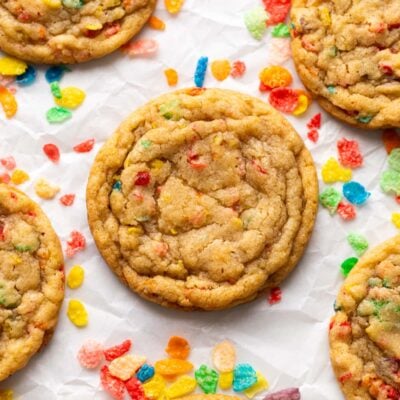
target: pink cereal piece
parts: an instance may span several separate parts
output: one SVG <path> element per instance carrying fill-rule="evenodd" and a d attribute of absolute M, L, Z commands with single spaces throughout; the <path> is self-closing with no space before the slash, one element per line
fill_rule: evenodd
<path fill-rule="evenodd" d="M 110 374 L 108 366 L 104 365 L 101 369 L 100 374 L 100 380 L 103 388 L 107 393 L 111 395 L 113 399 L 118 400 L 123 400 L 125 395 L 126 390 L 124 382 L 119 379 L 114 377 Z"/>
<path fill-rule="evenodd" d="M 13 156 L 9 156 L 1 159 L 0 160 L 1 165 L 7 169 L 7 170 L 11 170 L 15 169 L 16 166 L 16 162 Z"/>
<path fill-rule="evenodd" d="M 11 179 L 10 175 L 7 173 L 3 173 L 1 174 L 0 175 L 0 183 L 9 183 Z"/>
<path fill-rule="evenodd" d="M 89 338 L 82 346 L 79 351 L 77 355 L 78 360 L 81 366 L 85 368 L 92 369 L 97 368 L 100 364 L 103 359 L 103 346 L 98 342 Z"/>
<path fill-rule="evenodd" d="M 291 58 L 290 40 L 286 38 L 272 38 L 270 41 L 269 58 L 268 60 L 270 65 L 280 65 L 284 63 Z"/>
<path fill-rule="evenodd" d="M 231 77 L 236 79 L 242 77 L 246 71 L 246 67 L 245 63 L 239 60 L 237 61 L 235 61 L 232 66 Z"/>
<path fill-rule="evenodd" d="M 66 252 L 67 257 L 72 257 L 78 252 L 86 247 L 86 240 L 85 238 L 80 232 L 76 231 L 72 231 L 70 235 L 70 239 L 67 241 L 67 245 Z"/>
<path fill-rule="evenodd" d="M 351 204 L 343 202 L 340 202 L 337 209 L 337 212 L 342 219 L 346 221 L 351 220 L 353 220 L 356 216 L 356 211 L 355 207 Z"/>
<path fill-rule="evenodd" d="M 150 55 L 154 53 L 158 50 L 158 42 L 152 39 L 140 39 L 133 42 L 129 42 L 121 47 L 122 52 L 130 56 L 146 55 Z"/>

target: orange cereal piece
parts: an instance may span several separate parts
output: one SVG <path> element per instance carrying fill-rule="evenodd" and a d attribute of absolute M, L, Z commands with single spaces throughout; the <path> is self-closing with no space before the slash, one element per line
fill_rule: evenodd
<path fill-rule="evenodd" d="M 176 70 L 171 68 L 164 70 L 164 73 L 167 80 L 168 85 L 171 86 L 175 86 L 178 82 L 178 74 Z"/>
<path fill-rule="evenodd" d="M 184 2 L 184 0 L 164 0 L 165 5 L 168 12 L 172 14 L 175 14 L 179 12 Z"/>
<path fill-rule="evenodd" d="M 222 81 L 226 79 L 230 74 L 232 69 L 229 60 L 224 59 L 222 60 L 216 60 L 212 62 L 211 67 L 211 71 L 215 79 Z"/>
<path fill-rule="evenodd" d="M 11 91 L 7 88 L 3 86 L 0 86 L 0 103 L 2 107 L 7 118 L 12 118 L 16 113 L 18 109 L 17 101 L 16 101 L 15 97 Z"/>
<path fill-rule="evenodd" d="M 212 352 L 212 360 L 214 365 L 219 372 L 224 373 L 230 372 L 234 369 L 236 361 L 236 350 L 232 343 L 228 340 L 224 340 L 215 346 Z"/>
<path fill-rule="evenodd" d="M 172 336 L 169 340 L 169 341 L 165 350 L 168 355 L 172 358 L 178 359 L 182 359 L 183 360 L 188 358 L 190 351 L 190 345 L 188 341 L 184 338 L 179 336 Z"/>
<path fill-rule="evenodd" d="M 164 31 L 166 26 L 164 21 L 157 17 L 153 15 L 149 18 L 148 22 L 149 26 L 153 29 L 158 30 Z"/>
<path fill-rule="evenodd" d="M 280 87 L 285 87 L 289 86 L 292 82 L 292 76 L 289 71 L 285 68 L 280 66 L 272 66 L 263 69 L 260 73 L 259 77 L 262 83 L 269 89 Z"/>
<path fill-rule="evenodd" d="M 386 150 L 389 155 L 393 149 L 396 148 L 400 147 L 400 136 L 395 129 L 387 129 L 383 131 L 382 136 L 382 140 L 384 144 Z"/>
<path fill-rule="evenodd" d="M 193 365 L 189 361 L 178 359 L 174 359 L 166 359 L 157 361 L 154 366 L 155 368 L 156 374 L 162 375 L 164 377 L 168 377 L 177 375 L 181 375 L 185 374 L 189 372 L 193 369 Z"/>

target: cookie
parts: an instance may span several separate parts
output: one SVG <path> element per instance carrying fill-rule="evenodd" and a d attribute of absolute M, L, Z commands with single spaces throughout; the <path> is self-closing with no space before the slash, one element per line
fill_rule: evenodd
<path fill-rule="evenodd" d="M 91 169 L 87 190 L 88 219 L 96 244 L 104 259 L 121 280 L 143 297 L 164 306 L 186 309 L 214 310 L 229 307 L 252 300 L 265 288 L 278 285 L 294 267 L 300 258 L 309 239 L 314 223 L 317 205 L 317 178 L 312 158 L 298 134 L 279 113 L 258 99 L 234 91 L 194 88 L 167 94 L 155 99 L 131 114 L 100 150 Z"/>
<path fill-rule="evenodd" d="M 336 314 L 331 320 L 329 336 L 330 342 L 330 352 L 332 365 L 343 392 L 347 400 L 387 400 L 400 398 L 400 236 L 396 236 L 365 254 L 358 262 L 345 281 L 340 291 L 335 304 Z"/>
<path fill-rule="evenodd" d="M 304 0 L 294 0 L 291 12 L 292 28 L 292 48 L 293 58 L 299 75 L 304 84 L 313 94 L 324 109 L 338 119 L 363 129 L 374 129 L 400 126 L 400 66 L 399 62 L 400 40 L 400 11 L 397 0 L 368 0 L 340 1 L 324 0 L 320 1 Z"/>
<path fill-rule="evenodd" d="M 55 327 L 64 292 L 63 256 L 59 241 L 47 218 L 38 205 L 23 193 L 7 185 L 0 184 L 0 381 L 5 379 L 16 371 L 24 367 L 29 360 L 50 338 Z"/>
<path fill-rule="evenodd" d="M 156 0 L 12 0 L 0 2 L 0 49 L 14 56 L 31 62 L 51 64 L 66 64 L 79 63 L 104 56 L 112 52 L 128 41 L 141 30 L 155 8 Z"/>
<path fill-rule="evenodd" d="M 187 396 L 181 398 L 181 400 L 239 400 L 240 398 L 236 396 L 225 395 L 221 394 L 196 394 Z"/>

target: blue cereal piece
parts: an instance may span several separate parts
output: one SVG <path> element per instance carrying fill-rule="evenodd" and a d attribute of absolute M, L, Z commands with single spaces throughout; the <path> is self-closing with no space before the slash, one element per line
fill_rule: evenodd
<path fill-rule="evenodd" d="M 253 367 L 249 364 L 237 364 L 234 370 L 233 385 L 233 390 L 236 392 L 241 392 L 251 387 L 257 383 L 257 374 Z"/>
<path fill-rule="evenodd" d="M 36 70 L 33 66 L 29 65 L 26 70 L 23 74 L 16 77 L 16 81 L 19 86 L 28 86 L 34 83 L 36 79 Z"/>
<path fill-rule="evenodd" d="M 141 382 L 143 383 L 150 379 L 154 376 L 155 372 L 155 370 L 153 366 L 146 364 L 144 364 L 139 370 L 136 374 L 137 379 Z"/>
<path fill-rule="evenodd" d="M 60 81 L 66 71 L 68 71 L 68 69 L 64 66 L 60 65 L 62 66 L 53 66 L 47 69 L 45 75 L 45 77 L 48 83 L 51 83 L 56 81 Z"/>
<path fill-rule="evenodd" d="M 197 64 L 194 77 L 194 82 L 197 87 L 203 87 L 206 73 L 208 65 L 208 57 L 200 57 Z"/>
<path fill-rule="evenodd" d="M 370 192 L 366 191 L 365 187 L 359 183 L 354 181 L 346 182 L 343 186 L 343 194 L 346 199 L 351 203 L 357 205 L 361 205 L 365 203 L 370 196 L 371 194 Z"/>

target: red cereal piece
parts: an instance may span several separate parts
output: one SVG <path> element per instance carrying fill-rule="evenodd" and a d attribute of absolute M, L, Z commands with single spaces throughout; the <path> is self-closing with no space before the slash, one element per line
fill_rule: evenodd
<path fill-rule="evenodd" d="M 262 93 L 268 92 L 270 91 L 270 87 L 266 85 L 261 81 L 260 80 L 259 87 L 259 91 Z"/>
<path fill-rule="evenodd" d="M 269 19 L 267 21 L 267 25 L 274 25 L 285 21 L 289 11 L 291 3 L 291 0 L 263 0 L 264 6 L 269 15 Z"/>
<path fill-rule="evenodd" d="M 269 102 L 273 107 L 282 112 L 287 113 L 291 113 L 297 108 L 299 95 L 297 91 L 293 89 L 285 87 L 278 87 L 271 90 L 269 98 Z"/>
<path fill-rule="evenodd" d="M 146 398 L 143 387 L 142 387 L 141 383 L 136 377 L 132 377 L 127 381 L 125 382 L 125 386 L 128 393 L 131 399 L 136 400 L 146 400 Z"/>
<path fill-rule="evenodd" d="M 348 140 L 345 138 L 341 138 L 337 143 L 337 147 L 339 155 L 339 161 L 343 166 L 351 168 L 357 168 L 361 166 L 363 162 L 363 157 L 359 149 L 359 145 L 357 141 L 353 140 Z"/>
<path fill-rule="evenodd" d="M 346 373 L 339 377 L 339 381 L 343 384 L 346 381 L 350 379 L 351 379 L 352 375 L 353 374 L 349 372 L 347 373 Z"/>
<path fill-rule="evenodd" d="M 351 204 L 342 202 L 340 202 L 337 208 L 337 212 L 342 219 L 346 221 L 351 220 L 353 220 L 356 216 L 356 211 L 355 207 Z"/>
<path fill-rule="evenodd" d="M 67 241 L 67 245 L 66 252 L 67 257 L 72 257 L 78 252 L 86 247 L 86 240 L 85 238 L 80 232 L 76 231 L 72 231 L 70 235 L 70 239 Z"/>
<path fill-rule="evenodd" d="M 66 194 L 62 196 L 61 196 L 59 200 L 62 205 L 67 206 L 71 206 L 74 202 L 75 198 L 75 194 Z"/>
<path fill-rule="evenodd" d="M 104 27 L 104 35 L 108 38 L 116 34 L 120 31 L 121 27 L 120 23 L 116 22 L 114 22 L 109 24 Z"/>
<path fill-rule="evenodd" d="M 139 171 L 136 175 L 136 177 L 134 183 L 137 186 L 147 186 L 150 182 L 151 176 L 150 178 L 150 173 L 147 171 Z"/>
<path fill-rule="evenodd" d="M 393 149 L 396 148 L 400 147 L 400 136 L 395 129 L 387 129 L 383 131 L 382 136 L 382 140 L 384 144 L 386 150 L 389 155 Z"/>
<path fill-rule="evenodd" d="M 310 129 L 320 129 L 321 127 L 321 113 L 317 113 L 319 114 L 314 115 L 307 124 L 307 127 Z"/>
<path fill-rule="evenodd" d="M 239 61 L 235 61 L 232 66 L 231 77 L 236 79 L 242 77 L 246 71 L 246 66 L 244 62 L 237 60 Z"/>
<path fill-rule="evenodd" d="M 400 204 L 400 195 L 398 196 L 396 196 L 395 199 L 398 204 Z"/>
<path fill-rule="evenodd" d="M 278 287 L 276 287 L 271 289 L 268 299 L 269 304 L 271 304 L 272 305 L 280 302 L 282 298 L 282 292 L 280 288 Z"/>
<path fill-rule="evenodd" d="M 2 173 L 4 174 L 0 174 L 0 183 L 9 183 L 11 179 L 10 175 L 7 173 Z"/>
<path fill-rule="evenodd" d="M 199 155 L 196 153 L 191 149 L 189 149 L 187 153 L 187 161 L 193 169 L 201 170 L 207 167 L 207 164 L 203 162 L 202 161 Z"/>
<path fill-rule="evenodd" d="M 95 139 L 93 138 L 80 143 L 77 145 L 73 147 L 73 150 L 78 153 L 82 153 L 89 152 L 93 149 L 95 141 Z"/>
<path fill-rule="evenodd" d="M 308 139 L 314 143 L 318 143 L 317 142 L 319 138 L 319 132 L 315 129 L 311 129 L 307 134 Z"/>
<path fill-rule="evenodd" d="M 16 166 L 16 162 L 13 156 L 9 156 L 1 159 L 0 160 L 1 165 L 7 169 L 7 170 L 11 170 L 15 169 Z"/>
<path fill-rule="evenodd" d="M 85 368 L 92 369 L 96 368 L 101 362 L 103 358 L 103 350 L 102 345 L 98 342 L 94 340 L 88 339 L 82 346 L 77 354 L 77 358 L 81 366 Z"/>
<path fill-rule="evenodd" d="M 52 162 L 56 163 L 59 161 L 60 157 L 60 152 L 57 146 L 51 143 L 50 143 L 43 145 L 43 150 L 46 155 Z"/>
<path fill-rule="evenodd" d="M 100 374 L 100 378 L 103 389 L 112 396 L 115 400 L 123 400 L 126 390 L 124 382 L 119 379 L 112 376 L 109 371 L 108 366 L 104 365 L 101 369 Z"/>
<path fill-rule="evenodd" d="M 108 361 L 112 361 L 116 358 L 120 357 L 121 356 L 130 350 L 132 343 L 130 339 L 126 340 L 120 344 L 109 348 L 105 350 L 104 351 L 104 355 L 106 360 Z"/>

